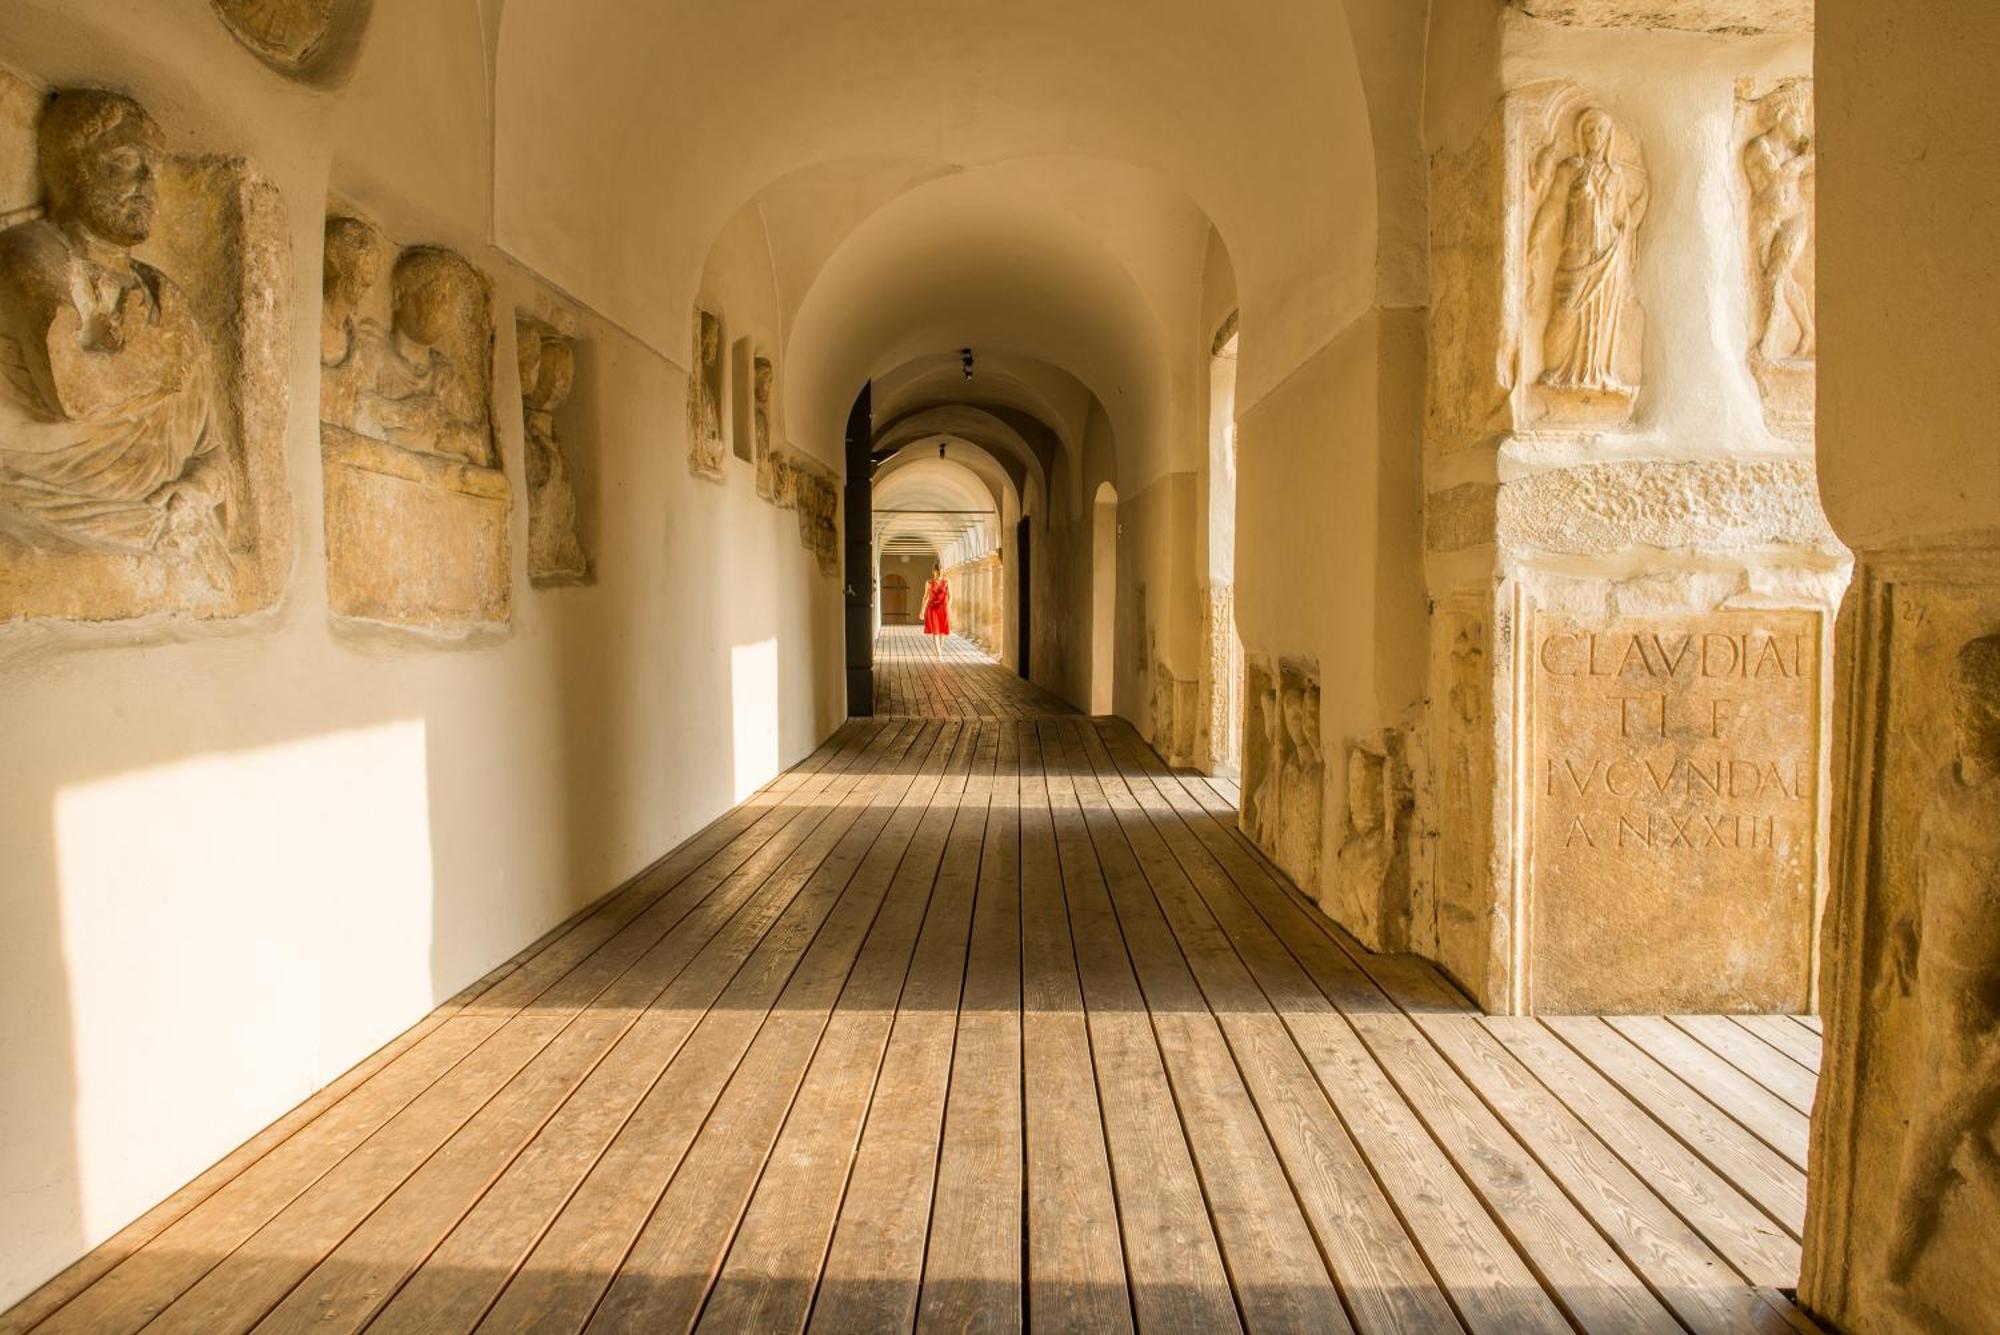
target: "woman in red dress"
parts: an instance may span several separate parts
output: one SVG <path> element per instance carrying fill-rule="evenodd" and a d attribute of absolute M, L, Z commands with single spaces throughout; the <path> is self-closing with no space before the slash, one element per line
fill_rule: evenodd
<path fill-rule="evenodd" d="M 936 658 L 941 662 L 943 637 L 949 634 L 949 587 L 938 565 L 934 564 L 933 570 L 925 588 L 923 618 L 924 633 L 931 637 Z"/>

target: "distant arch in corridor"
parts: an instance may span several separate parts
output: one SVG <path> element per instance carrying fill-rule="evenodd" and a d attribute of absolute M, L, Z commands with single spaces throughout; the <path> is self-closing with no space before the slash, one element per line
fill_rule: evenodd
<path fill-rule="evenodd" d="M 1116 597 L 1118 554 L 1118 494 L 1112 482 L 1101 482 L 1095 497 L 1092 538 L 1090 711 L 1094 716 L 1114 713 Z"/>

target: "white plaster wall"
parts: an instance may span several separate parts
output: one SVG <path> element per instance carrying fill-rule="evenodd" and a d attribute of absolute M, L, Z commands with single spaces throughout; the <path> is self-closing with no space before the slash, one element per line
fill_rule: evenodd
<path fill-rule="evenodd" d="M 20 0 L 0 11 L 0 61 L 44 82 L 97 82 L 131 90 L 151 107 L 178 149 L 245 154 L 283 193 L 293 235 L 292 396 L 286 442 L 296 553 L 280 605 L 242 624 L 53 633 L 15 626 L 0 633 L 0 735 L 8 740 L 0 804 L 0 1307 L 18 1297 L 530 939 L 645 865 L 830 732 L 841 711 L 839 597 L 798 541 L 795 517 L 756 501 L 746 469 L 719 489 L 686 470 L 684 369 L 585 310 L 579 391 L 568 416 L 593 439 L 573 444 L 594 498 L 594 584 L 542 592 L 525 581 L 526 519 L 511 312 L 536 300 L 532 278 L 489 247 L 485 67 L 472 7 L 380 3 L 360 66 L 346 90 L 321 95 L 286 84 L 228 38 L 203 0 Z M 505 637 L 457 647 L 334 630 L 326 613 L 316 404 L 320 226 L 329 189 L 360 203 L 395 236 L 455 245 L 495 280 L 496 426 L 514 494 L 514 627 Z"/>

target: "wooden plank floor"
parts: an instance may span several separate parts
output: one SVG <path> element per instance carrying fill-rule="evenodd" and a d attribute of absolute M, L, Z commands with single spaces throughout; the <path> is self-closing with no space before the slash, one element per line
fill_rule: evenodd
<path fill-rule="evenodd" d="M 1367 954 L 1320 917 L 1235 830 L 1231 786 L 1169 772 L 1122 721 L 1084 718 L 953 640 L 941 665 L 909 633 L 884 636 L 878 699 L 895 714 L 847 724 L 815 754 L 600 905 L 552 933 L 0 1318 L 0 1331 L 1132 1331 L 1794 1331 L 1808 1328 L 1782 1295 L 1798 1271 L 1804 1141 L 1821 1042 L 1817 1023 L 1793 1017 L 1483 1018 L 1422 961 Z"/>

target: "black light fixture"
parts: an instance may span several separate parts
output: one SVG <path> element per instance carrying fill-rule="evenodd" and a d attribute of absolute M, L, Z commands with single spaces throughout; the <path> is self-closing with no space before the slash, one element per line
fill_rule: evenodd
<path fill-rule="evenodd" d="M 973 379 L 974 354 L 970 347 L 966 347 L 961 350 L 960 357 L 963 369 L 964 379 L 968 381 Z"/>
<path fill-rule="evenodd" d="M 938 452 L 941 460 L 946 458 L 946 441 L 940 440 L 938 446 Z"/>

